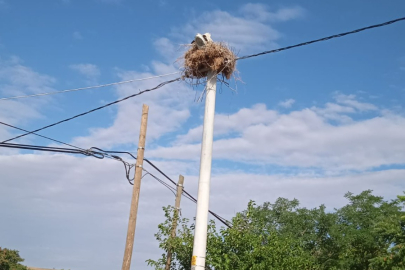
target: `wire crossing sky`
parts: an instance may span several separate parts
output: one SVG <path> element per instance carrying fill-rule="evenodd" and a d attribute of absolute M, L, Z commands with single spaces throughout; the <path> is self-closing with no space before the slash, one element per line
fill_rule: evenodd
<path fill-rule="evenodd" d="M 84 87 L 72 89 L 57 91 L 46 93 L 42 93 L 30 95 L 16 96 L 12 97 L 0 98 L 0 100 L 7 100 L 24 98 L 51 95 L 70 92 L 86 90 L 105 87 L 112 86 L 141 81 L 154 79 L 168 76 L 180 73 L 181 72 L 175 72 L 171 73 L 160 75 L 143 78 L 117 82 L 100 85 Z"/>
<path fill-rule="evenodd" d="M 57 125 L 85 115 L 96 111 L 110 106 L 126 100 L 140 95 L 146 92 L 149 92 L 160 88 L 167 84 L 169 84 L 180 80 L 180 78 L 179 78 L 171 80 L 167 81 L 166 81 L 156 86 L 156 87 L 140 91 L 139 93 L 133 94 L 124 98 L 106 104 L 82 113 L 76 115 L 59 121 L 55 123 L 39 128 L 33 131 L 27 132 L 10 139 L 8 139 L 2 142 L 3 143 L 7 142 L 23 137 L 27 135 L 32 134 L 37 132 Z"/>
<path fill-rule="evenodd" d="M 371 29 L 385 26 L 401 21 L 405 20 L 405 17 L 404 17 L 389 21 L 379 24 L 377 24 L 347 32 L 330 36 L 323 38 L 302 43 L 273 50 L 245 56 L 239 57 L 238 56 L 237 60 L 241 60 L 253 57 L 255 57 L 271 53 L 274 53 L 290 49 L 315 43 L 317 42 L 329 40 L 335 38 L 342 37 L 347 35 L 352 34 Z M 117 103 L 128 99 L 143 93 L 158 89 L 166 84 L 176 81 L 181 80 L 178 77 L 177 79 L 164 82 L 160 84 L 156 87 L 151 89 L 144 90 L 139 93 L 111 103 L 105 105 L 89 111 L 58 122 L 21 135 L 15 137 L 2 142 L 7 142 L 39 131 L 73 119 L 87 114 L 107 107 Z M 51 94 L 68 92 L 108 86 L 117 85 L 125 83 L 150 79 L 162 77 L 179 73 L 177 72 L 145 78 L 141 79 L 137 79 L 119 82 L 102 85 L 60 91 L 48 93 L 44 93 L 35 95 L 21 96 L 0 99 L 1 100 L 30 97 L 42 95 L 47 95 Z"/>
<path fill-rule="evenodd" d="M 405 17 L 403 17 L 396 19 L 392 20 L 382 23 L 369 26 L 351 31 L 338 34 L 318 39 L 305 42 L 294 45 L 289 46 L 277 49 L 254 54 L 240 57 L 237 58 L 237 60 L 241 60 L 259 56 L 271 53 L 274 53 L 294 48 L 304 46 L 323 41 L 326 41 L 331 39 L 338 38 L 348 35 L 358 33 L 363 31 L 381 27 L 389 25 L 397 22 L 404 21 Z"/>
<path fill-rule="evenodd" d="M 242 58 L 251 61 L 236 61 L 239 80 L 218 86 L 215 121 L 210 208 L 216 211 L 211 217 L 218 226 L 225 228 L 237 213 L 245 210 L 249 201 L 274 203 L 278 198 L 298 199 L 301 206 L 311 209 L 324 203 L 329 210 L 348 204 L 343 195 L 349 192 L 356 194 L 370 188 L 375 195 L 394 200 L 404 190 L 405 166 L 405 77 L 404 0 L 366 1 L 307 2 L 286 0 L 273 2 L 263 1 L 204 1 L 196 2 L 157 0 L 138 2 L 123 0 L 65 0 L 42 1 L 1 0 L 0 8 L 0 123 L 0 143 L 33 132 L 40 136 L 23 136 L 1 144 L 0 151 L 0 203 L 8 206 L 1 209 L 0 237 L 2 246 L 18 250 L 27 265 L 34 267 L 85 270 L 90 269 L 111 270 L 121 266 L 132 187 L 124 181 L 123 164 L 128 182 L 133 176 L 133 165 L 126 153 L 136 153 L 142 103 L 150 106 L 145 155 L 163 174 L 145 161 L 145 169 L 152 174 L 143 177 L 132 264 L 142 269 L 151 269 L 145 261 L 158 258 L 161 253 L 154 235 L 159 224 L 166 221 L 161 207 L 174 204 L 172 181 L 180 174 L 184 176 L 184 188 L 190 194 L 197 194 L 204 103 L 195 102 L 204 87 L 175 82 L 136 97 L 142 90 L 155 88 L 159 84 L 181 76 L 179 59 L 197 33 L 210 33 L 213 40 L 226 43 Z M 187 199 L 181 205 L 181 215 L 193 222 L 196 198 L 183 194 Z M 106 159 L 87 158 L 78 153 L 83 150 L 105 155 Z M 69 154 L 36 150 L 42 150 L 73 151 Z M 254 57 L 271 53 L 272 57 Z"/>

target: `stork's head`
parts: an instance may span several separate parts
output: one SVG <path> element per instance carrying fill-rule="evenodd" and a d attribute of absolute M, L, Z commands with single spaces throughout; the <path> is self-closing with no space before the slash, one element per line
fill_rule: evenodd
<path fill-rule="evenodd" d="M 194 41 L 192 43 L 196 42 L 195 43 L 197 44 L 198 48 L 200 48 L 204 47 L 207 43 L 212 42 L 211 35 L 210 33 L 206 33 L 202 35 L 203 34 L 198 33 L 195 37 Z"/>

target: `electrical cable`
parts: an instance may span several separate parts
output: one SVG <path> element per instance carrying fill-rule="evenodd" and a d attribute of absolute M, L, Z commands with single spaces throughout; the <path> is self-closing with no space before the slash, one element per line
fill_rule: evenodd
<path fill-rule="evenodd" d="M 86 150 L 76 146 L 60 141 L 49 137 L 38 134 L 34 132 L 32 132 L 32 134 L 49 140 L 62 144 L 79 149 L 83 151 L 87 151 Z M 6 123 L 0 121 L 0 124 L 16 129 L 21 131 L 28 132 L 30 131 L 11 125 Z M 4 142 L 1 143 L 5 143 L 5 140 Z"/>
<path fill-rule="evenodd" d="M 165 182 L 154 175 L 146 170 L 147 169 L 141 168 L 147 173 L 145 174 L 149 174 L 149 175 L 160 183 L 168 189 L 174 194 L 175 197 L 176 195 L 176 189 L 170 186 L 169 184 L 165 183 Z"/>
<path fill-rule="evenodd" d="M 52 141 L 72 147 L 78 149 L 78 151 L 73 153 L 78 153 L 83 154 L 89 156 L 93 156 L 97 158 L 101 159 L 105 157 L 114 159 L 118 159 L 120 161 L 124 162 L 120 157 L 107 154 L 103 154 L 103 157 L 101 157 L 101 151 L 95 151 L 91 149 L 100 150 L 102 150 L 101 149 L 94 147 L 93 147 L 89 149 L 84 149 L 71 144 L 66 143 L 62 141 L 38 134 L 33 132 L 32 134 Z M 2 145 L 3 143 L 3 147 L 16 148 L 24 149 L 28 150 L 49 151 L 51 151 L 48 149 L 54 149 L 52 152 L 59 152 L 55 149 L 63 149 L 65 154 L 69 151 L 76 150 L 74 149 L 70 149 L 55 147 L 36 146 L 32 145 L 14 144 L 8 144 L 4 142 L 1 142 Z M 27 132 L 29 132 L 29 131 L 0 121 L 0 124 L 19 130 Z M 31 147 L 31 148 L 16 147 L 18 146 L 22 146 Z M 126 163 L 129 167 L 130 164 L 126 162 Z M 46 148 L 47 150 L 42 150 Z"/>
<path fill-rule="evenodd" d="M 180 73 L 181 72 L 173 72 L 175 73 L 171 73 L 160 75 L 143 78 L 129 80 L 111 83 L 100 85 L 85 87 L 72 89 L 42 93 L 34 94 L 30 95 L 14 96 L 12 97 L 0 98 L 0 100 L 7 100 L 24 98 L 41 96 L 50 95 L 69 92 L 85 90 L 99 88 L 110 86 L 117 85 L 139 81 L 147 80 L 157 78 L 163 77 Z"/>
<path fill-rule="evenodd" d="M 181 77 L 175 79 L 167 81 L 161 83 L 155 87 L 141 91 L 140 92 L 115 101 L 82 113 L 76 115 L 54 123 L 35 130 L 31 131 L 25 133 L 3 141 L 3 143 L 11 141 L 25 136 L 48 128 L 71 120 L 88 114 L 93 112 L 121 102 L 133 97 L 140 95 L 146 92 L 152 91 L 162 87 L 168 84 L 181 80 Z"/>
<path fill-rule="evenodd" d="M 119 161 L 123 163 L 125 170 L 125 174 L 128 181 L 133 186 L 132 181 L 134 180 L 130 178 L 130 173 L 135 164 L 131 164 L 125 161 L 120 157 L 115 155 L 111 155 L 107 153 L 100 151 L 93 150 L 98 148 L 93 147 L 87 150 L 75 149 L 69 148 L 53 147 L 33 145 L 22 144 L 4 143 L 0 143 L 0 147 L 19 149 L 37 151 L 44 151 L 60 153 L 69 154 L 79 154 L 87 156 L 91 156 L 96 158 L 101 159 L 107 158 Z"/>
<path fill-rule="evenodd" d="M 400 18 L 389 21 L 383 23 L 377 24 L 362 28 L 343 33 L 337 34 L 322 38 L 305 42 L 294 45 L 289 46 L 277 49 L 266 51 L 260 53 L 239 57 L 235 60 L 241 60 L 258 56 L 266 54 L 274 53 L 294 48 L 307 45 L 318 42 L 329 40 L 335 38 L 337 38 L 367 30 L 384 26 L 392 24 L 401 21 L 405 20 L 405 17 L 401 17 L 403 18 Z"/>
<path fill-rule="evenodd" d="M 56 147 L 35 146 L 35 145 L 14 144 L 2 142 L 0 143 L 4 145 L 3 147 L 16 148 L 18 148 L 17 146 L 23 146 L 32 147 L 29 149 L 28 148 L 25 150 L 42 150 L 38 148 L 55 149 L 61 149 L 65 151 L 78 151 L 74 153 L 87 153 L 87 155 L 89 155 L 88 153 L 96 153 L 96 155 L 102 155 L 106 157 L 123 161 L 120 157 L 112 155 L 110 155 L 105 151 L 96 147 L 92 147 L 89 149 L 84 149 L 71 144 L 66 143 L 62 141 L 38 134 L 33 132 L 32 134 L 52 141 L 69 146 L 70 146 L 77 149 L 71 149 Z M 27 132 L 29 132 L 29 131 L 0 121 L 0 124 L 19 130 Z M 24 149 L 26 149 L 22 147 L 18 147 Z M 97 150 L 99 151 L 94 151 L 93 149 Z M 100 153 L 104 151 L 104 154 Z M 52 152 L 56 152 L 58 151 L 54 151 Z M 130 163 L 125 162 L 128 164 Z M 116 152 L 111 152 L 114 153 Z"/>
<path fill-rule="evenodd" d="M 81 154 L 87 156 L 93 156 L 100 159 L 104 158 L 104 157 L 103 153 L 97 152 L 93 152 L 84 150 L 84 151 L 76 149 L 68 148 L 52 147 L 42 146 L 32 145 L 22 144 L 4 143 L 0 143 L 0 147 L 12 148 L 28 150 L 39 151 L 45 151 L 61 153 L 77 154 Z"/>
<path fill-rule="evenodd" d="M 160 173 L 167 179 L 175 185 L 177 186 L 177 184 L 169 177 L 150 161 L 144 158 L 144 162 L 145 161 Z M 218 220 L 229 228 L 231 228 L 230 224 L 232 224 L 224 218 L 215 213 L 210 210 L 208 212 L 218 219 Z M 183 188 L 183 193 L 182 195 L 195 203 L 197 203 L 197 199 L 196 199 L 189 193 L 184 189 Z"/>
<path fill-rule="evenodd" d="M 28 150 L 45 151 L 64 153 L 75 154 L 82 154 L 86 156 L 91 156 L 95 157 L 99 159 L 103 159 L 104 157 L 122 162 L 124 166 L 125 170 L 126 177 L 129 183 L 132 184 L 131 181 L 134 180 L 130 178 L 130 172 L 134 165 L 127 162 L 118 156 L 114 155 L 111 155 L 96 147 L 92 147 L 89 149 L 84 149 L 52 138 L 35 133 L 31 133 L 40 137 L 62 144 L 73 147 L 74 149 L 63 148 L 57 147 L 51 147 L 31 145 L 17 144 L 7 143 L 1 142 L 0 147 L 15 148 Z M 29 131 L 0 121 L 0 124 L 22 131 L 29 132 Z"/>
<path fill-rule="evenodd" d="M 128 154 L 135 159 L 137 158 L 129 152 L 121 151 L 105 151 L 99 148 L 95 147 L 91 147 L 90 149 L 86 150 L 56 147 L 41 146 L 35 145 L 20 144 L 6 143 L 0 143 L 0 147 L 12 148 L 29 150 L 40 151 L 46 151 L 62 153 L 75 154 L 81 154 L 87 156 L 92 156 L 101 159 L 105 158 L 105 157 L 120 161 L 124 164 L 127 179 L 129 184 L 133 185 L 132 181 L 135 179 L 130 179 L 130 172 L 134 165 L 129 163 L 125 161 L 120 157 L 115 155 L 111 155 L 108 153 L 123 153 Z M 160 183 L 167 188 L 175 195 L 176 188 L 174 188 L 145 169 L 143 169 L 146 173 L 142 178 L 148 174 Z M 221 222 L 231 229 L 230 222 L 210 210 L 209 211 L 210 215 L 211 214 Z M 144 158 L 144 160 L 176 186 L 178 185 L 150 161 Z M 197 199 L 196 199 L 189 193 L 184 189 L 182 195 L 186 198 L 195 203 L 197 203 Z"/>
<path fill-rule="evenodd" d="M 174 185 L 177 186 L 176 182 L 174 181 L 161 170 L 155 165 L 150 161 L 148 159 L 144 158 L 145 163 L 146 162 L 161 174 Z M 215 217 L 221 222 L 229 228 L 231 228 L 230 224 L 232 223 L 215 213 L 210 210 L 209 209 L 209 213 Z M 105 151 L 101 149 L 97 148 L 97 150 L 108 153 L 114 153 L 127 154 L 131 156 L 132 158 L 136 159 L 136 155 L 135 157 L 131 152 L 121 151 Z M 197 203 L 197 199 L 195 198 L 189 193 L 184 189 L 182 195 L 186 198 L 195 203 Z M 163 180 L 158 179 L 161 181 Z"/>
<path fill-rule="evenodd" d="M 128 163 L 118 156 L 110 155 L 105 156 L 101 153 L 83 149 L 36 133 L 37 132 L 73 119 L 93 112 L 147 92 L 155 90 L 162 87 L 167 84 L 181 80 L 181 78 L 177 78 L 172 80 L 166 81 L 153 88 L 142 91 L 91 110 L 74 116 L 57 122 L 32 131 L 24 130 L 2 122 L 0 124 L 15 128 L 27 132 L 23 134 L 4 141 L 0 143 L 0 147 L 4 147 L 24 149 L 56 152 L 78 154 L 91 155 L 97 158 L 109 157 L 113 159 L 121 161 L 124 164 L 128 181 L 131 184 L 132 179 L 129 178 L 130 169 L 135 166 Z M 266 51 L 260 53 L 239 57 L 235 60 L 241 60 L 286 50 L 319 42 L 341 37 L 352 34 L 371 29 L 389 25 L 397 22 L 405 20 L 405 16 L 397 19 L 374 25 L 334 35 L 289 46 L 277 49 Z M 30 134 L 34 134 L 41 137 L 79 149 L 80 150 L 64 148 L 27 145 L 6 143 L 15 139 L 20 138 Z M 147 78 L 131 80 L 107 84 L 80 88 L 37 94 L 4 98 L 0 98 L 0 100 L 6 100 L 39 96 L 90 89 L 97 88 L 143 80 L 172 75 L 179 72 L 175 73 L 160 75 Z M 163 181 L 144 169 L 146 173 L 143 177 L 148 174 L 175 194 L 173 190 L 176 190 Z M 147 159 L 143 159 L 175 185 L 177 184 L 151 162 Z M 225 225 L 230 228 L 230 222 L 209 210 L 210 213 Z M 193 196 L 183 189 L 183 196 L 196 203 L 198 201 Z M 125 153 L 130 155 L 135 158 L 130 152 L 114 152 L 117 153 Z M 112 153 L 115 151 L 102 151 L 105 153 Z M 101 149 L 94 147 L 90 149 Z M 100 157 L 96 155 L 100 153 Z"/>

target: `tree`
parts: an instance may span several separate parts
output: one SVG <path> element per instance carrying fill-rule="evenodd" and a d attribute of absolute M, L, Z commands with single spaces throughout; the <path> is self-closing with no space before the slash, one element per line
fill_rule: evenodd
<path fill-rule="evenodd" d="M 6 248 L 2 249 L 0 246 L 0 270 L 27 270 L 29 269 L 25 266 L 24 266 L 19 263 L 25 261 L 20 256 L 18 251 L 16 250 L 11 250 Z"/>
<path fill-rule="evenodd" d="M 222 229 L 218 235 L 208 243 L 211 245 L 207 253 L 207 263 L 209 268 L 229 270 L 234 269 L 258 270 L 271 269 L 313 269 L 315 262 L 303 245 L 292 233 L 280 233 L 274 225 L 269 223 L 261 208 L 256 206 L 252 200 L 248 205 L 248 209 L 242 213 L 237 214 L 232 223 L 232 228 L 228 229 Z M 212 223 L 211 227 L 215 227 Z"/>
<path fill-rule="evenodd" d="M 385 242 L 388 246 L 388 248 L 379 253 L 376 257 L 371 260 L 371 265 L 372 269 L 391 270 L 405 269 L 405 213 L 401 212 L 400 214 L 396 213 L 397 214 L 389 216 L 385 219 L 378 220 L 375 230 L 379 235 L 380 241 Z M 398 196 L 398 202 L 404 204 L 405 204 L 405 196 Z"/>
<path fill-rule="evenodd" d="M 267 230 L 265 221 L 260 211 L 258 211 L 253 202 L 250 202 L 246 212 L 238 214 L 233 220 L 233 224 L 232 228 L 217 230 L 214 221 L 210 221 L 208 228 L 208 246 L 206 264 L 206 269 L 222 269 L 226 270 L 235 269 L 249 269 L 253 270 L 276 269 L 311 269 L 314 263 L 309 253 L 306 253 L 300 243 L 291 235 L 280 236 L 276 229 Z M 175 239 L 170 238 L 173 207 L 164 208 L 166 218 L 165 222 L 159 225 L 159 232 L 155 235 L 160 244 L 160 248 L 167 251 L 170 246 L 174 249 L 171 269 L 185 270 L 190 268 L 192 252 L 194 224 L 190 225 L 187 219 L 180 219 L 180 225 Z M 163 269 L 166 261 L 166 256 L 164 252 L 159 260 L 147 260 L 148 264 L 152 266 L 157 270 Z"/>
<path fill-rule="evenodd" d="M 232 220 L 232 228 L 225 228 L 217 229 L 214 221 L 210 221 L 208 231 L 206 269 L 216 270 L 241 269 L 257 270 L 266 269 L 356 270 L 361 269 L 388 269 L 392 270 L 405 269 L 405 216 L 402 210 L 402 204 L 405 200 L 405 196 L 400 196 L 397 200 L 389 201 L 384 201 L 382 197 L 374 196 L 369 189 L 357 195 L 347 193 L 348 204 L 339 209 L 328 212 L 324 205 L 311 209 L 300 207 L 298 200 L 289 200 L 281 197 L 274 203 L 267 202 L 258 206 L 251 200 L 246 210 L 236 215 Z M 172 270 L 183 270 L 190 269 L 193 243 L 194 225 L 186 219 L 180 219 L 176 238 L 170 239 L 173 207 L 166 207 L 165 211 L 166 221 L 159 225 L 159 230 L 156 236 L 161 248 L 166 251 L 171 247 L 173 251 Z M 147 260 L 156 270 L 164 269 L 167 255 L 163 254 L 159 260 Z"/>

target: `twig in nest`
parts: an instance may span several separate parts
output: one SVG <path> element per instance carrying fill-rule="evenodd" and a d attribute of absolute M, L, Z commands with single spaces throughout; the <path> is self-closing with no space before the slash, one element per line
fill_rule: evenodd
<path fill-rule="evenodd" d="M 206 77 L 209 71 L 212 70 L 218 74 L 222 74 L 228 79 L 230 79 L 236 67 L 236 56 L 228 46 L 223 43 L 210 42 L 200 49 L 195 43 L 189 50 L 187 50 L 183 57 L 184 61 L 183 65 L 184 67 L 183 76 L 187 78 L 194 79 L 200 79 L 198 78 Z"/>

